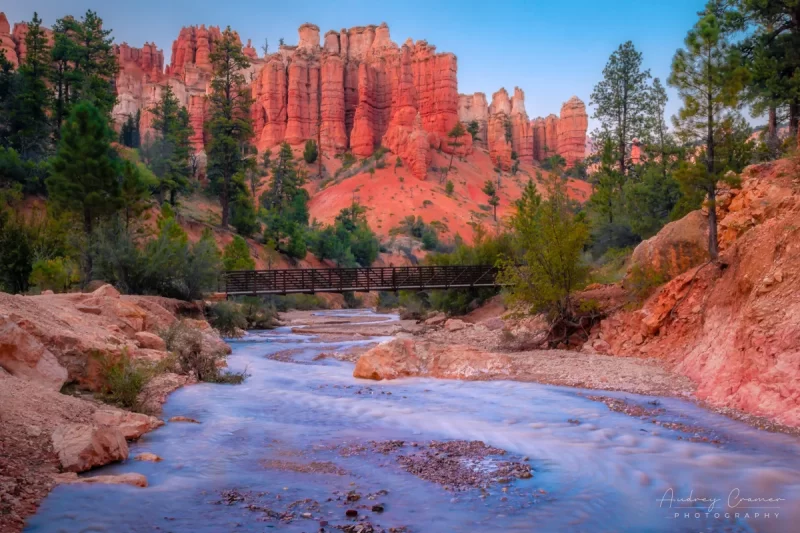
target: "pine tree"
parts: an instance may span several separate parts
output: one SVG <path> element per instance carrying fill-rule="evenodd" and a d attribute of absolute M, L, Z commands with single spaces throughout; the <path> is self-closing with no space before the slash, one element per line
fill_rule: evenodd
<path fill-rule="evenodd" d="M 126 230 L 130 229 L 131 222 L 138 218 L 149 206 L 150 194 L 150 189 L 147 183 L 143 178 L 140 169 L 133 163 L 129 161 L 124 161 L 122 171 L 122 178 L 120 186 L 120 201 L 123 220 Z"/>
<path fill-rule="evenodd" d="M 601 122 L 601 130 L 596 134 L 600 141 L 608 137 L 614 141 L 616 156 L 621 174 L 625 177 L 627 170 L 627 150 L 634 138 L 641 137 L 648 92 L 647 82 L 650 78 L 649 70 L 641 70 L 642 54 L 636 50 L 632 42 L 628 40 L 612 54 L 603 72 L 603 79 L 595 86 L 591 96 L 591 104 L 595 106 L 594 117 Z"/>
<path fill-rule="evenodd" d="M 14 134 L 10 145 L 17 150 L 23 159 L 42 159 L 50 149 L 48 108 L 49 104 L 49 91 L 47 84 L 49 73 L 50 49 L 38 14 L 34 13 L 32 20 L 27 25 L 27 33 L 25 37 L 26 55 L 19 69 L 20 85 L 14 108 L 13 126 Z"/>
<path fill-rule="evenodd" d="M 102 112 L 109 117 L 116 100 L 113 84 L 119 68 L 116 55 L 113 49 L 113 38 L 110 37 L 111 31 L 103 28 L 103 21 L 94 11 L 88 10 L 77 26 L 74 38 L 78 48 L 74 57 L 75 71 L 80 78 L 79 97 L 90 101 Z"/>
<path fill-rule="evenodd" d="M 467 133 L 462 123 L 459 120 L 448 133 L 448 138 L 451 140 L 447 142 L 451 149 L 451 158 L 449 162 L 447 170 L 441 179 L 443 183 L 446 179 L 452 167 L 452 163 L 456 150 L 464 144 L 458 140 Z"/>
<path fill-rule="evenodd" d="M 240 236 L 236 235 L 230 243 L 224 248 L 222 260 L 225 270 L 254 270 L 255 264 L 246 241 Z"/>
<path fill-rule="evenodd" d="M 746 70 L 731 61 L 732 35 L 740 26 L 736 13 L 729 11 L 726 0 L 711 0 L 700 14 L 700 18 L 687 35 L 684 48 L 677 51 L 674 58 L 669 84 L 677 89 L 684 104 L 674 122 L 680 134 L 687 142 L 698 141 L 702 143 L 703 150 L 696 162 L 683 164 L 676 176 L 683 189 L 704 191 L 708 208 L 709 238 L 709 255 L 716 261 L 718 254 L 716 203 L 716 193 L 718 181 L 727 179 L 727 166 L 717 161 L 717 150 L 721 142 L 720 126 L 728 120 L 737 104 L 747 76 Z"/>
<path fill-rule="evenodd" d="M 170 85 L 166 84 L 162 87 L 160 99 L 150 110 L 155 138 L 145 144 L 145 157 L 159 180 L 159 195 L 162 203 L 168 194 L 171 205 L 175 205 L 178 195 L 187 191 L 192 173 L 191 162 L 192 146 L 190 141 L 192 130 L 187 109 L 181 106 Z"/>
<path fill-rule="evenodd" d="M 137 110 L 135 114 L 128 116 L 125 122 L 121 125 L 119 140 L 122 145 L 132 148 L 140 148 L 140 126 L 141 112 Z"/>
<path fill-rule="evenodd" d="M 85 236 L 90 240 L 96 224 L 99 220 L 117 211 L 121 203 L 120 185 L 114 163 L 111 145 L 112 134 L 105 116 L 90 102 L 84 101 L 75 105 L 62 129 L 62 136 L 51 164 L 52 174 L 46 181 L 51 202 L 62 209 L 73 212 L 80 217 Z M 87 253 L 85 280 L 90 280 L 92 272 L 92 252 Z"/>
<path fill-rule="evenodd" d="M 312 138 L 306 141 L 303 154 L 303 158 L 307 164 L 313 164 L 317 160 L 318 156 L 317 144 Z"/>
<path fill-rule="evenodd" d="M 75 99 L 75 86 L 79 84 L 79 77 L 75 70 L 75 63 L 78 53 L 78 47 L 74 40 L 78 27 L 78 22 L 71 16 L 57 20 L 53 27 L 54 45 L 51 51 L 52 68 L 50 72 L 51 78 L 51 84 L 54 90 L 52 115 L 54 124 L 54 135 L 57 141 L 60 136 L 61 128 L 64 121 L 69 114 L 71 106 Z"/>
<path fill-rule="evenodd" d="M 482 188 L 482 192 L 488 196 L 488 201 L 489 205 L 493 207 L 494 213 L 494 220 L 497 221 L 497 207 L 499 204 L 499 198 L 497 194 L 497 190 L 495 186 L 493 181 L 487 180 Z"/>
<path fill-rule="evenodd" d="M 480 125 L 476 120 L 472 120 L 468 125 L 466 129 L 469 134 L 471 135 L 473 142 L 475 141 L 482 140 L 478 136 L 480 129 Z"/>
<path fill-rule="evenodd" d="M 796 0 L 738 0 L 738 5 L 746 19 L 754 29 L 750 36 L 743 41 L 741 48 L 747 57 L 747 64 L 751 77 L 747 92 L 747 99 L 754 104 L 754 112 L 758 114 L 768 111 L 768 141 L 773 144 L 777 144 L 778 109 L 782 108 L 788 111 L 788 122 L 791 135 L 797 135 L 800 118 L 800 78 L 797 74 L 800 70 L 800 56 L 797 52 L 800 47 L 800 3 Z"/>
<path fill-rule="evenodd" d="M 250 109 L 252 102 L 250 91 L 242 71 L 249 67 L 250 63 L 243 51 L 238 36 L 228 27 L 222 34 L 210 56 L 213 72 L 209 102 L 209 119 L 206 126 L 211 138 L 207 148 L 208 158 L 208 176 L 219 196 L 222 209 L 222 225 L 227 227 L 230 217 L 230 203 L 233 197 L 232 179 L 242 168 L 245 163 L 246 146 L 252 135 Z"/>
<path fill-rule="evenodd" d="M 548 199 L 543 201 L 532 181 L 529 181 L 516 205 L 516 211 L 510 220 L 515 233 L 515 247 L 522 258 L 522 266 L 511 260 L 502 269 L 500 278 L 509 284 L 510 301 L 531 305 L 533 311 L 546 311 L 554 321 L 569 320 L 575 315 L 572 293 L 584 284 L 588 275 L 588 270 L 581 257 L 589 236 L 588 227 L 582 215 L 575 215 L 565 191 L 563 181 L 557 177 L 551 177 L 547 184 Z"/>

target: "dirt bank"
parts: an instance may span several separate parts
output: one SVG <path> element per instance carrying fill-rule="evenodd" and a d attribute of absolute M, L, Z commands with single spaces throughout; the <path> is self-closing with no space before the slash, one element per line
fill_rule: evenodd
<path fill-rule="evenodd" d="M 104 389 L 102 362 L 124 357 L 153 364 L 167 360 L 170 355 L 166 343 L 158 334 L 182 319 L 186 328 L 196 331 L 199 353 L 218 353 L 231 350 L 202 317 L 202 310 L 197 305 L 158 297 L 122 296 L 111 286 L 106 285 L 92 293 L 32 296 L 14 296 L 0 293 L 0 532 L 22 531 L 26 517 L 33 513 L 52 487 L 59 482 L 74 482 L 76 473 L 129 457 L 127 441 L 134 440 L 165 423 L 156 417 L 128 411 L 100 402 L 94 394 Z M 140 408 L 156 415 L 170 392 L 196 379 L 191 375 L 180 375 L 173 370 L 154 377 L 140 394 Z M 128 482 L 113 476 L 105 476 L 105 482 Z"/>

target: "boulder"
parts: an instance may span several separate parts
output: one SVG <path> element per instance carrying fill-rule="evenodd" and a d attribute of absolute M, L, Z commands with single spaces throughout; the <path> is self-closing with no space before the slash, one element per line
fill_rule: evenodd
<path fill-rule="evenodd" d="M 166 351 L 166 343 L 161 337 L 152 333 L 145 331 L 140 331 L 135 333 L 134 337 L 139 347 L 146 349 L 162 351 Z"/>
<path fill-rule="evenodd" d="M 119 429 L 112 427 L 101 427 L 85 424 L 68 424 L 60 426 L 53 432 L 51 437 L 53 448 L 63 469 L 70 472 L 81 472 L 113 462 L 128 459 L 128 447 L 124 436 Z"/>
<path fill-rule="evenodd" d="M 184 416 L 174 416 L 169 419 L 170 424 L 171 423 L 179 422 L 188 423 L 199 424 L 200 422 L 192 418 Z"/>
<path fill-rule="evenodd" d="M 707 261 L 710 257 L 708 251 L 708 217 L 702 211 L 698 210 L 690 213 L 682 219 L 669 223 L 662 228 L 657 235 L 639 244 L 635 249 L 632 255 L 628 277 L 635 268 L 641 269 L 645 274 L 658 273 L 670 279 L 681 274 L 686 271 Z"/>
<path fill-rule="evenodd" d="M 136 440 L 144 434 L 164 425 L 163 421 L 157 418 L 140 413 L 136 413 L 115 409 L 99 409 L 94 414 L 94 422 L 100 426 L 114 428 L 120 431 L 126 440 Z"/>
<path fill-rule="evenodd" d="M 118 299 L 121 296 L 118 290 L 109 284 L 105 284 L 91 293 L 92 297 L 105 297 Z"/>
<path fill-rule="evenodd" d="M 440 312 L 425 320 L 425 325 L 434 326 L 438 326 L 444 324 L 447 320 L 447 316 L 444 312 Z"/>
<path fill-rule="evenodd" d="M 159 456 L 155 454 L 151 453 L 143 453 L 138 455 L 134 458 L 136 461 L 151 462 L 161 462 L 163 459 Z"/>
<path fill-rule="evenodd" d="M 147 479 L 144 475 L 136 473 L 130 473 L 111 475 L 103 475 L 87 477 L 79 477 L 76 473 L 70 472 L 65 473 L 54 475 L 54 481 L 59 484 L 110 484 L 119 485 L 123 484 L 141 488 L 145 488 L 149 485 Z"/>
<path fill-rule="evenodd" d="M 60 390 L 67 379 L 67 370 L 59 364 L 57 358 L 40 341 L 17 325 L 6 316 L 0 315 L 0 366 L 9 373 L 20 378 L 36 382 L 53 390 Z"/>
<path fill-rule="evenodd" d="M 444 328 L 449 332 L 455 332 L 460 331 L 466 328 L 472 324 L 470 324 L 459 319 L 448 319 L 444 324 Z"/>
<path fill-rule="evenodd" d="M 379 345 L 365 353 L 359 358 L 353 373 L 354 377 L 374 380 L 393 379 L 404 377 L 421 376 L 450 379 L 477 379 L 511 375 L 511 360 L 507 355 L 485 352 L 471 346 L 463 345 L 446 345 L 427 342 L 419 342 L 409 339 L 396 339 Z"/>

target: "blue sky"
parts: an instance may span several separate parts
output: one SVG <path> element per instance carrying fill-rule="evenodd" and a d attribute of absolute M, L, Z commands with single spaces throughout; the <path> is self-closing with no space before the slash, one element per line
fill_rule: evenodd
<path fill-rule="evenodd" d="M 459 91 L 463 93 L 484 92 L 488 97 L 502 86 L 512 92 L 516 85 L 525 90 L 527 111 L 531 118 L 559 112 L 562 103 L 574 94 L 587 102 L 610 54 L 622 42 L 630 39 L 643 54 L 645 67 L 663 80 L 668 76 L 672 57 L 703 5 L 705 0 L 542 0 L 491 2 L 436 0 L 371 1 L 337 0 L 333 1 L 211 0 L 31 0 L 9 2 L 3 7 L 11 23 L 29 19 L 36 9 L 47 25 L 65 14 L 81 15 L 88 8 L 95 9 L 113 31 L 115 41 L 140 46 L 145 41 L 153 41 L 169 55 L 172 43 L 182 26 L 196 24 L 230 26 L 257 47 L 268 37 L 271 47 L 276 47 L 280 37 L 284 37 L 287 44 L 296 44 L 298 26 L 306 21 L 316 23 L 324 34 L 327 30 L 385 22 L 389 24 L 393 40 L 401 44 L 406 38 L 425 39 L 439 50 L 453 52 L 458 56 Z M 669 114 L 675 113 L 679 107 L 676 95 L 670 90 Z M 590 130 L 597 124 L 591 119 Z"/>

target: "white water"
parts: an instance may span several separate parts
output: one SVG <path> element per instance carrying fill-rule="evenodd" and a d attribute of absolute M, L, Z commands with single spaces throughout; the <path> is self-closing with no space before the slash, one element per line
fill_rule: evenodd
<path fill-rule="evenodd" d="M 725 442 L 720 446 L 677 439 L 692 437 L 611 410 L 582 396 L 586 392 L 622 398 L 645 405 L 654 398 L 515 382 L 466 382 L 412 379 L 375 383 L 352 378 L 352 364 L 312 360 L 319 353 L 367 342 L 316 343 L 312 337 L 281 330 L 256 332 L 235 343 L 229 365 L 233 370 L 247 368 L 251 376 L 240 386 L 204 384 L 180 389 L 165 404 L 164 418 L 182 414 L 201 420 L 201 425 L 170 423 L 131 446 L 131 456 L 150 451 L 164 458 L 162 463 L 129 462 L 100 469 L 92 475 L 138 471 L 149 477 L 149 489 L 120 486 L 62 486 L 55 489 L 30 521 L 28 531 L 318 531 L 320 517 L 333 525 L 349 523 L 340 504 L 326 501 L 336 491 L 358 490 L 364 493 L 388 489 L 383 515 L 366 512 L 372 522 L 387 528 L 404 525 L 416 532 L 525 531 L 794 531 L 800 520 L 800 444 L 796 438 L 759 431 L 676 399 L 657 399 L 667 412 L 658 419 L 708 428 Z M 436 439 L 478 440 L 530 458 L 534 479 L 514 482 L 504 494 L 498 486 L 483 497 L 478 490 L 454 494 L 402 471 L 389 456 L 342 457 L 330 447 L 346 443 L 390 439 L 421 441 Z M 282 512 L 290 502 L 312 497 L 323 505 L 313 518 L 284 523 L 247 509 L 243 504 L 217 505 L 220 491 L 230 489 L 262 493 L 259 503 Z M 299 462 L 332 461 L 350 474 L 343 476 L 268 470 L 258 463 L 268 458 Z M 671 488 L 675 498 L 719 498 L 710 514 L 708 504 L 661 501 Z M 737 488 L 742 498 L 780 498 L 779 502 L 741 502 L 737 508 L 728 507 L 728 496 Z M 265 355 L 292 348 L 302 348 L 292 364 L 268 359 Z M 677 505 L 700 507 L 676 510 Z M 392 318 L 376 314 L 375 321 Z"/>

